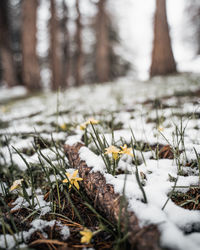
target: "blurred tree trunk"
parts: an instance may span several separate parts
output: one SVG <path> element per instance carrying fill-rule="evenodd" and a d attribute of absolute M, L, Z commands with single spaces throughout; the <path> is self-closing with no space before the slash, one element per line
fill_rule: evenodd
<path fill-rule="evenodd" d="M 197 29 L 197 55 L 200 55 L 200 2 L 197 3 L 199 4 L 196 9 L 196 14 L 193 19 L 194 19 L 194 23 L 196 23 Z"/>
<path fill-rule="evenodd" d="M 197 54 L 200 55 L 200 22 L 199 22 L 198 31 L 197 39 L 198 45 Z M 200 11 L 200 7 L 199 10 L 199 19 L 200 20 Z"/>
<path fill-rule="evenodd" d="M 22 13 L 23 17 L 22 26 L 22 53 L 23 59 L 22 72 L 24 85 L 31 91 L 37 91 L 41 89 L 40 78 L 40 73 L 39 64 L 36 52 L 37 39 L 36 37 L 37 29 L 36 25 L 37 19 L 37 13 L 38 1 L 36 0 L 23 0 L 22 5 Z"/>
<path fill-rule="evenodd" d="M 63 42 L 63 55 L 62 60 L 63 64 L 62 71 L 62 87 L 63 89 L 67 87 L 69 84 L 70 66 L 71 61 L 70 58 L 70 36 L 68 28 L 68 7 L 66 4 L 65 0 L 62 1 L 63 14 L 61 26 L 62 26 Z"/>
<path fill-rule="evenodd" d="M 11 31 L 10 30 L 11 36 L 11 43 L 15 69 L 16 74 L 17 84 L 23 85 L 22 68 L 22 42 L 21 44 L 22 36 L 21 37 L 22 29 L 22 0 L 15 0 L 17 1 L 8 0 L 9 2 L 9 12 Z"/>
<path fill-rule="evenodd" d="M 109 2 L 105 0 L 101 0 L 95 1 L 91 0 L 92 3 L 94 3 L 97 10 L 97 13 L 92 21 L 92 27 L 94 31 L 95 37 L 95 41 L 92 47 L 92 53 L 88 55 L 86 63 L 90 66 L 91 69 L 86 76 L 90 81 L 95 82 L 101 82 L 99 83 L 110 81 L 122 76 L 125 76 L 127 72 L 131 69 L 131 65 L 124 56 L 122 51 L 123 50 L 119 51 L 120 46 L 122 48 L 120 44 L 120 39 L 118 29 L 115 24 L 115 17 L 107 7 L 107 2 Z"/>
<path fill-rule="evenodd" d="M 60 33 L 59 27 L 59 23 L 57 15 L 57 11 L 56 4 L 55 0 L 50 0 L 51 17 L 50 22 L 50 61 L 52 73 L 52 80 L 51 84 L 52 90 L 58 90 L 62 85 L 62 79 L 61 60 L 61 53 L 59 37 L 59 31 Z"/>
<path fill-rule="evenodd" d="M 3 81 L 5 81 L 8 86 L 11 87 L 16 84 L 16 77 L 14 65 L 11 48 L 11 41 L 10 32 L 9 21 L 8 4 L 8 0 L 0 0 L 0 49 L 1 57 L 2 63 L 1 61 L 3 71 L 2 73 L 2 77 Z"/>
<path fill-rule="evenodd" d="M 167 20 L 166 7 L 166 0 L 156 0 L 156 7 L 154 23 L 154 39 L 153 43 L 152 62 L 150 72 L 150 76 L 161 75 L 165 75 L 176 72 L 176 65 L 173 54 L 172 50 L 168 24 Z"/>
<path fill-rule="evenodd" d="M 110 64 L 109 60 L 110 60 L 109 56 L 110 52 L 108 51 L 110 50 L 109 45 L 109 34 L 108 19 L 106 11 L 106 0 L 99 0 L 97 4 L 98 11 L 97 15 L 96 26 L 96 52 L 95 63 L 97 79 L 98 82 L 105 82 L 110 80 Z"/>
<path fill-rule="evenodd" d="M 198 55 L 200 55 L 200 1 L 198 0 L 194 0 L 192 1 L 188 1 L 186 7 L 186 11 L 188 16 L 189 14 L 189 20 L 192 26 L 193 26 L 192 29 L 190 27 L 191 36 L 191 39 L 194 43 L 195 41 L 196 53 Z M 191 31 L 192 30 L 192 33 Z"/>
<path fill-rule="evenodd" d="M 81 0 L 76 0 L 76 12 L 77 10 L 76 26 L 75 43 L 76 45 L 74 59 L 75 63 L 74 64 L 74 73 L 75 85 L 78 86 L 82 85 L 83 83 L 82 69 L 83 67 L 83 59 L 82 40 L 82 30 L 81 15 L 79 1 Z"/>

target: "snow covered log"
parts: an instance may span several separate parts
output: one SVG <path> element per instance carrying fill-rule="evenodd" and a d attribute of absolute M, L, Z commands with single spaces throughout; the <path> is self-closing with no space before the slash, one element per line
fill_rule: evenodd
<path fill-rule="evenodd" d="M 77 143 L 73 145 L 65 145 L 64 147 L 66 155 L 71 165 L 79 171 L 79 175 L 83 180 L 82 184 L 87 194 L 92 201 L 94 201 L 94 206 L 98 209 L 103 212 L 112 223 L 117 224 L 120 217 L 120 224 L 122 232 L 128 232 L 128 239 L 133 249 L 144 250 L 157 250 L 162 249 L 159 244 L 160 234 L 156 225 L 149 225 L 145 227 L 140 228 L 138 219 L 134 213 L 127 210 L 127 201 L 124 202 L 124 198 L 117 193 L 115 193 L 113 185 L 107 184 L 104 176 L 99 172 L 92 172 L 92 167 L 88 167 L 85 161 L 81 160 L 79 156 L 79 149 L 85 145 L 81 143 Z"/>

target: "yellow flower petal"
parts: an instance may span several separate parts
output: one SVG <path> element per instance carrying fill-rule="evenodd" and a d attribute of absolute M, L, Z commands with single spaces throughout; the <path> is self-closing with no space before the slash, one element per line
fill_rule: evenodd
<path fill-rule="evenodd" d="M 80 129 L 83 130 L 85 130 L 88 125 L 93 124 L 91 125 L 96 125 L 100 122 L 99 121 L 94 119 L 95 118 L 89 118 L 88 120 L 80 125 Z"/>
<path fill-rule="evenodd" d="M 89 124 L 97 125 L 99 122 L 100 121 L 93 119 L 95 118 L 89 118 L 86 122 L 86 124 L 90 125 Z"/>
<path fill-rule="evenodd" d="M 78 172 L 78 170 L 75 170 L 72 176 L 72 178 L 75 178 L 77 176 Z"/>
<path fill-rule="evenodd" d="M 22 185 L 21 184 L 23 180 L 24 179 L 17 179 L 19 180 L 15 180 L 10 188 L 10 191 L 12 191 L 18 188 L 20 188 L 18 187 Z"/>
<path fill-rule="evenodd" d="M 160 126 L 159 125 L 158 130 L 159 132 L 163 132 L 164 130 L 164 128 Z"/>
<path fill-rule="evenodd" d="M 112 145 L 111 146 L 105 149 L 106 150 L 105 154 L 112 154 L 112 156 L 116 161 L 119 157 L 119 154 L 120 150 L 116 147 Z"/>
<path fill-rule="evenodd" d="M 80 129 L 83 130 L 87 129 L 86 128 L 86 124 L 84 123 L 80 125 Z"/>
<path fill-rule="evenodd" d="M 74 185 L 79 191 L 79 185 L 77 181 L 75 179 L 74 184 Z"/>
<path fill-rule="evenodd" d="M 77 177 L 76 180 L 78 181 L 82 181 L 83 179 L 84 178 Z"/>
<path fill-rule="evenodd" d="M 112 156 L 114 160 L 117 160 L 119 157 L 118 153 L 112 153 Z"/>
<path fill-rule="evenodd" d="M 89 229 L 86 228 L 82 231 L 80 231 L 81 236 L 82 234 L 81 243 L 85 244 L 83 243 L 87 243 L 86 244 L 90 243 L 90 242 L 92 238 L 93 234 Z"/>
<path fill-rule="evenodd" d="M 60 128 L 65 131 L 67 130 L 67 126 L 65 122 L 64 124 L 60 125 Z"/>
<path fill-rule="evenodd" d="M 65 173 L 68 179 L 70 178 L 70 173 Z"/>
<path fill-rule="evenodd" d="M 127 149 L 127 145 L 125 143 L 124 146 L 120 146 L 122 150 L 126 150 Z"/>
<path fill-rule="evenodd" d="M 132 148 L 127 148 L 127 146 L 125 143 L 124 146 L 120 146 L 122 150 L 118 153 L 122 154 L 126 154 L 129 155 L 133 157 L 134 156 L 132 152 Z"/>
<path fill-rule="evenodd" d="M 104 150 L 106 150 L 105 154 L 118 153 L 119 153 L 120 150 L 116 147 L 112 145 L 110 146 L 109 147 Z"/>

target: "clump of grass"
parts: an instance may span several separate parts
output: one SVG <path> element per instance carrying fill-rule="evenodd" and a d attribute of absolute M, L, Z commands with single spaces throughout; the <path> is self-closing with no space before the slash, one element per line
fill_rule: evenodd
<path fill-rule="evenodd" d="M 121 249 L 118 247 L 125 243 L 126 239 L 122 233 L 118 231 L 117 227 L 105 219 L 105 216 L 100 214 L 93 205 L 91 201 L 87 197 L 82 189 L 78 190 L 74 185 L 70 189 L 68 184 L 63 183 L 67 169 L 72 167 L 67 162 L 60 144 L 53 139 L 53 137 L 48 145 L 44 139 L 37 135 L 38 139 L 34 141 L 32 147 L 38 158 L 38 163 L 34 164 L 30 163 L 25 157 L 21 151 L 13 147 L 14 152 L 20 156 L 27 168 L 27 170 L 23 172 L 18 169 L 18 175 L 14 175 L 11 181 L 9 174 L 6 178 L 5 173 L 2 173 L 7 184 L 3 189 L 2 197 L 0 201 L 0 208 L 10 214 L 10 219 L 7 223 L 2 217 L 1 221 L 6 247 L 8 244 L 6 234 L 11 234 L 14 239 L 16 248 L 23 242 L 23 238 L 15 235 L 17 234 L 22 235 L 24 222 L 27 228 L 34 219 L 41 218 L 49 220 L 67 220 L 74 238 L 69 238 L 69 245 L 73 245 L 75 241 L 80 245 L 81 235 L 78 233 L 86 227 L 92 232 L 91 246 L 100 245 L 104 242 L 111 248 L 115 245 L 116 248 Z M 22 197 L 26 201 L 28 205 L 24 206 L 25 203 L 23 202 L 18 212 L 11 211 L 13 202 L 19 197 Z M 46 203 L 50 205 L 50 211 L 43 215 L 41 212 L 43 208 L 38 197 L 38 187 Z M 14 180 L 19 177 L 24 179 L 15 192 L 10 192 L 9 188 Z M 53 161 L 49 156 L 44 154 L 43 149 L 48 148 L 55 156 Z M 29 245 L 37 239 L 35 233 L 32 240 L 27 241 Z M 8 205 L 3 201 L 9 199 L 10 201 Z M 21 223 L 14 223 L 20 219 L 21 219 Z M 11 164 L 14 169 L 14 161 Z M 2 188 L 4 184 L 1 181 Z M 29 194 L 28 188 L 31 190 Z M 103 240 L 105 236 L 107 239 Z M 3 213 L 1 209 L 0 213 Z"/>
<path fill-rule="evenodd" d="M 183 167 L 184 163 L 184 159 L 187 163 L 187 157 L 185 147 L 185 142 L 184 140 L 185 136 L 185 132 L 187 125 L 183 126 L 183 120 L 181 119 L 180 123 L 180 127 L 175 124 L 174 123 L 175 129 L 175 130 L 172 134 L 172 140 L 173 144 L 169 142 L 169 141 L 164 134 L 160 131 L 159 132 L 163 138 L 164 138 L 170 147 L 170 150 L 171 148 L 173 154 L 173 158 L 175 159 L 177 167 L 177 174 L 180 175 L 184 175 Z M 185 156 L 181 159 L 180 155 L 182 154 Z"/>

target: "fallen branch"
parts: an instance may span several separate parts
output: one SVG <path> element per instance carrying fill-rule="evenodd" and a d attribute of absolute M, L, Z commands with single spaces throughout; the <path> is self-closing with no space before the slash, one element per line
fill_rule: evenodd
<path fill-rule="evenodd" d="M 114 192 L 114 188 L 112 184 L 107 184 L 104 176 L 99 172 L 91 172 L 92 167 L 88 167 L 85 161 L 81 160 L 79 156 L 79 152 L 80 148 L 84 146 L 82 143 L 77 143 L 72 146 L 68 145 L 64 145 L 65 152 L 71 165 L 75 168 L 78 169 L 80 177 L 83 178 L 83 182 L 81 182 L 86 192 L 90 199 L 94 201 L 94 206 L 104 213 L 112 223 L 117 224 L 120 217 L 120 225 L 122 232 L 128 232 L 128 239 L 133 249 L 142 250 L 158 250 L 162 249 L 159 244 L 160 234 L 156 225 L 149 225 L 145 227 L 140 228 L 138 219 L 134 213 L 127 210 L 127 202 L 123 203 L 123 208 L 121 205 L 124 198 L 119 194 Z"/>

